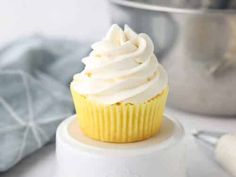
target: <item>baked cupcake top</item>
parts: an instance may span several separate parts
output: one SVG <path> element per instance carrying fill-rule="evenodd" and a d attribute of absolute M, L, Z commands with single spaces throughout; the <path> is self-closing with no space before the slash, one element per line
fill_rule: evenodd
<path fill-rule="evenodd" d="M 93 50 L 88 57 L 83 58 L 82 61 L 85 65 L 84 69 L 81 73 L 75 74 L 71 85 L 79 94 L 84 95 L 89 99 L 91 99 L 99 103 L 105 104 L 128 103 L 136 104 L 145 102 L 153 98 L 162 92 L 166 88 L 168 81 L 168 77 L 166 72 L 155 56 L 153 43 L 149 36 L 143 33 L 137 34 L 130 28 L 126 24 L 123 31 L 119 26 L 115 24 L 113 24 L 104 39 L 92 45 Z"/>

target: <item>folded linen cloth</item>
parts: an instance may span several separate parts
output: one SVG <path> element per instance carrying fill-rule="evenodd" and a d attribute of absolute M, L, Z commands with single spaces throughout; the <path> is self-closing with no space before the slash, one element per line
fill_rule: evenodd
<path fill-rule="evenodd" d="M 17 163 L 23 158 L 32 153 L 54 139 L 56 128 L 62 120 L 74 112 L 70 94 L 68 87 L 73 74 L 82 70 L 83 66 L 80 61 L 81 57 L 88 53 L 88 49 L 82 46 L 87 46 L 74 41 L 48 39 L 40 36 L 34 36 L 27 38 L 18 40 L 8 45 L 0 50 L 0 172 L 6 171 Z"/>

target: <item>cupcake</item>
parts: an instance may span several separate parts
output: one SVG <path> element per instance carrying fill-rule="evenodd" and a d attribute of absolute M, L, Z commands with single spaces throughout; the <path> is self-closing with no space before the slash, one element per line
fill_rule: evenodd
<path fill-rule="evenodd" d="M 84 134 L 96 140 L 117 143 L 125 143 L 139 141 L 149 138 L 159 132 L 162 123 L 163 115 L 168 93 L 168 77 L 166 72 L 155 56 L 153 43 L 147 34 L 142 33 L 137 34 L 125 24 L 124 30 L 117 25 L 112 25 L 104 39 L 92 45 L 92 52 L 81 61 L 85 64 L 84 70 L 80 73 L 74 75 L 73 80 L 70 86 L 78 120 L 81 129 Z"/>

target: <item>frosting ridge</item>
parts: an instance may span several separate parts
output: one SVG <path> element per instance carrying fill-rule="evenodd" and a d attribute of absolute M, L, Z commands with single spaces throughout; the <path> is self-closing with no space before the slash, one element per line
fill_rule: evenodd
<path fill-rule="evenodd" d="M 88 98 L 104 104 L 114 104 L 120 102 L 138 104 L 136 103 L 142 103 L 151 99 L 162 92 L 166 88 L 168 80 L 167 73 L 157 59 L 154 53 L 154 48 L 152 40 L 150 39 L 148 35 L 143 33 L 137 34 L 130 28 L 126 24 L 123 31 L 118 25 L 112 25 L 104 39 L 92 45 L 93 51 L 81 61 L 86 65 L 82 72 L 75 75 L 71 85 L 77 92 L 88 97 Z"/>

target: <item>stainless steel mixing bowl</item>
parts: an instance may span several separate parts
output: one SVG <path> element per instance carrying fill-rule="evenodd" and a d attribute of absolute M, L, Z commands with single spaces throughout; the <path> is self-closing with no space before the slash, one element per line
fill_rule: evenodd
<path fill-rule="evenodd" d="M 110 0 L 112 19 L 112 23 L 116 23 L 120 25 L 129 24 L 136 32 L 144 32 L 150 35 L 154 41 L 155 46 L 155 50 L 160 61 L 168 71 L 169 77 L 170 92 L 168 104 L 171 106 L 192 112 L 211 115 L 225 115 L 229 116 L 236 115 L 236 13 L 234 1 L 226 1 L 232 4 L 221 4 L 224 0 L 206 1 L 188 0 L 139 0 L 139 2 L 128 0 Z"/>

